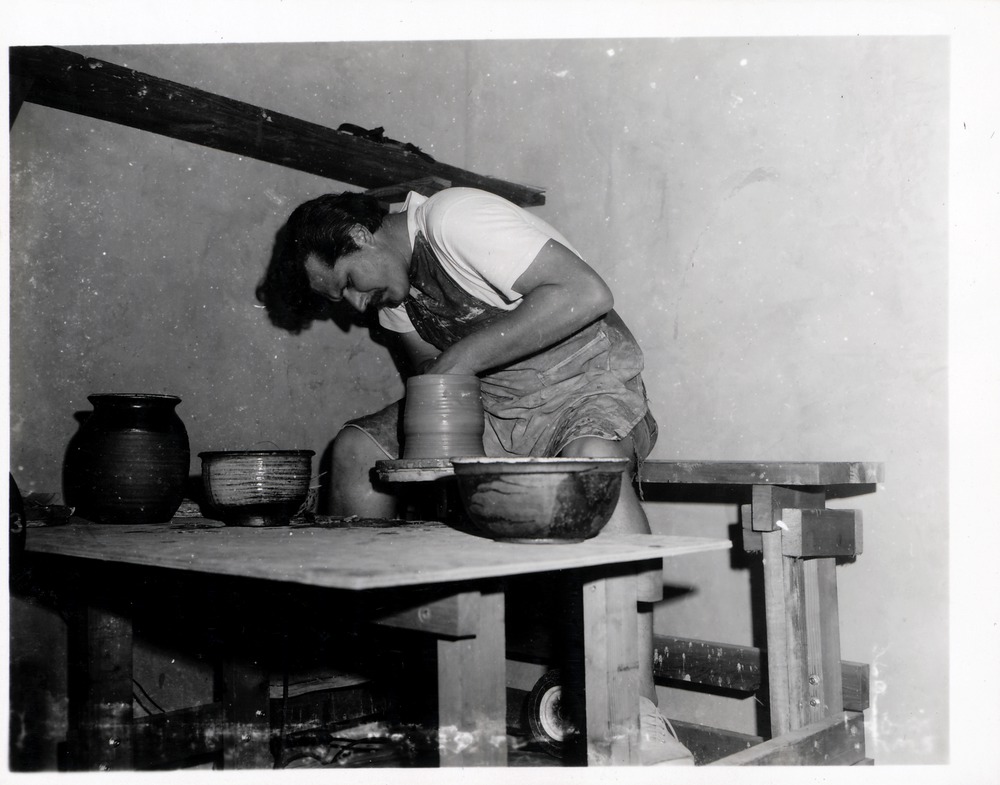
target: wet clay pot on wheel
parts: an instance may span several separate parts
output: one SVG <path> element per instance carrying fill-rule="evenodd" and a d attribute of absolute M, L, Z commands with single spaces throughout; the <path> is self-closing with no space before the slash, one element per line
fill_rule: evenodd
<path fill-rule="evenodd" d="M 189 469 L 190 457 L 188 434 L 174 408 L 182 401 L 176 396 L 148 394 L 95 394 L 87 397 L 94 409 L 70 444 L 66 464 L 66 500 L 82 516 L 99 523 L 138 524 L 169 522 L 181 504 Z"/>
<path fill-rule="evenodd" d="M 403 417 L 403 459 L 445 459 L 453 457 L 483 456 L 484 411 L 482 404 L 479 378 L 473 375 L 429 374 L 411 377 L 407 381 Z"/>

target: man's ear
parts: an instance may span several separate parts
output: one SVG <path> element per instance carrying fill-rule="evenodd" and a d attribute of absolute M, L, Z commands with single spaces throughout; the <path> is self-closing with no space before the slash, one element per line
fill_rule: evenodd
<path fill-rule="evenodd" d="M 348 233 L 352 240 L 358 247 L 359 249 L 371 242 L 372 236 L 371 232 L 358 223 L 351 227 Z"/>

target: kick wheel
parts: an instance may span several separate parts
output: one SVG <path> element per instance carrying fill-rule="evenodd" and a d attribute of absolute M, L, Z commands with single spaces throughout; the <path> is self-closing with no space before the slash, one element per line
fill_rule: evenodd
<path fill-rule="evenodd" d="M 527 720 L 532 740 L 546 752 L 556 757 L 562 757 L 567 741 L 576 731 L 571 719 L 567 714 L 562 691 L 561 677 L 558 668 L 546 672 L 535 684 L 529 694 L 526 703 Z"/>

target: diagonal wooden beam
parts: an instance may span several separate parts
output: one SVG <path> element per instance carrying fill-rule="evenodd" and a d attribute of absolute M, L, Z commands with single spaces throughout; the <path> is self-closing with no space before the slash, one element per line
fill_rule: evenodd
<path fill-rule="evenodd" d="M 108 121 L 276 164 L 369 189 L 385 187 L 429 177 L 441 178 L 455 186 L 468 186 L 490 191 L 526 207 L 544 204 L 544 189 L 518 184 L 460 169 L 434 160 L 404 144 L 379 141 L 294 118 L 284 114 L 55 47 L 11 47 L 10 52 L 11 84 L 25 88 L 18 97 L 28 102 Z"/>
<path fill-rule="evenodd" d="M 715 761 L 711 765 L 853 765 L 865 759 L 865 739 L 863 714 L 850 712 L 841 712 Z"/>

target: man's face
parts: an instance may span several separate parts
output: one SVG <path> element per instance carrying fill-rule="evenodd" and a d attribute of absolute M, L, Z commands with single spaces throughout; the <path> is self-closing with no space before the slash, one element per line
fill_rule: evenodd
<path fill-rule="evenodd" d="M 337 302 L 345 300 L 359 312 L 400 305 L 407 295 L 409 286 L 405 274 L 401 276 L 377 250 L 368 245 L 356 251 L 342 255 L 332 268 L 313 253 L 308 256 L 305 263 L 305 270 L 312 290 L 330 301 Z"/>

